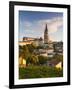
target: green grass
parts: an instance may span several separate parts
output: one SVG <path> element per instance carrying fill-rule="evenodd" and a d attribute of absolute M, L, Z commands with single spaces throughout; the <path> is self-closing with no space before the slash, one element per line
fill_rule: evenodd
<path fill-rule="evenodd" d="M 54 68 L 54 67 L 40 66 L 28 66 L 30 67 L 23 68 L 19 68 L 19 79 L 23 79 L 32 78 L 47 78 L 50 77 L 48 78 L 53 77 L 62 77 L 63 75 L 63 70 Z"/>

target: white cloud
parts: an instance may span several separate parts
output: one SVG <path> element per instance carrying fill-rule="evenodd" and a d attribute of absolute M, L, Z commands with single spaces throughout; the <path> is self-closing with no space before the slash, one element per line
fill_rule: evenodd
<path fill-rule="evenodd" d="M 21 27 L 24 28 L 28 28 L 32 26 L 32 23 L 28 21 L 21 21 L 20 24 Z"/>
<path fill-rule="evenodd" d="M 44 37 L 44 32 L 46 24 L 47 22 L 49 33 L 53 33 L 58 31 L 56 30 L 60 30 L 59 27 L 61 27 L 63 24 L 63 18 L 61 17 L 55 17 L 51 19 L 45 19 L 47 20 L 43 19 L 45 20 L 34 21 L 36 22 L 26 21 L 22 21 L 20 24 L 22 31 L 22 33 L 26 34 L 25 33 L 28 35 L 31 35 L 31 37 L 34 33 L 35 36 L 39 36 Z M 50 38 L 50 40 L 56 40 L 56 37 L 55 39 L 52 35 Z"/>
<path fill-rule="evenodd" d="M 63 24 L 63 18 L 61 17 L 55 17 L 51 19 L 41 20 L 38 22 L 41 26 L 42 24 L 43 29 L 45 26 L 46 23 L 48 25 L 48 29 L 50 33 L 56 32 L 60 26 L 61 27 Z"/>
<path fill-rule="evenodd" d="M 32 22 L 26 21 L 22 24 L 24 24 L 24 26 L 29 27 L 33 24 L 30 23 Z"/>
<path fill-rule="evenodd" d="M 53 36 L 50 35 L 49 38 L 49 40 L 53 41 L 57 41 L 57 39 Z"/>

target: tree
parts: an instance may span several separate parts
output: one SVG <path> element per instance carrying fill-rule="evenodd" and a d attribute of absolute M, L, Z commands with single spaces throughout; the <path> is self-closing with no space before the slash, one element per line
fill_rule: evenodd
<path fill-rule="evenodd" d="M 54 55 L 53 59 L 60 60 L 58 61 L 63 61 L 63 55 Z"/>
<path fill-rule="evenodd" d="M 31 59 L 32 57 L 32 62 L 33 64 L 37 64 L 38 62 L 38 57 L 34 55 L 32 55 Z"/>
<path fill-rule="evenodd" d="M 36 65 L 38 64 L 38 57 L 32 54 L 28 57 L 27 62 L 27 64 L 31 64 Z"/>
<path fill-rule="evenodd" d="M 27 59 L 29 55 L 30 54 L 27 46 L 26 45 L 24 46 L 19 46 L 19 56 L 23 57 L 23 58 Z"/>
<path fill-rule="evenodd" d="M 22 56 L 23 58 L 23 47 L 21 46 L 19 46 L 19 57 L 21 57 Z"/>
<path fill-rule="evenodd" d="M 49 57 L 45 57 L 40 55 L 39 57 L 38 55 L 39 64 L 45 64 L 47 62 L 48 58 Z"/>
<path fill-rule="evenodd" d="M 34 48 L 32 44 L 28 45 L 25 46 L 27 46 L 30 53 L 32 53 L 34 50 Z"/>

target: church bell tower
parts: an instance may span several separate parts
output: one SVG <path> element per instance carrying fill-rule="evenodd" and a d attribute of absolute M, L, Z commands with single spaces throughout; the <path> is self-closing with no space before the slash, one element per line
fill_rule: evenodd
<path fill-rule="evenodd" d="M 48 44 L 48 34 L 47 23 L 45 28 L 44 35 L 44 43 L 47 44 Z"/>

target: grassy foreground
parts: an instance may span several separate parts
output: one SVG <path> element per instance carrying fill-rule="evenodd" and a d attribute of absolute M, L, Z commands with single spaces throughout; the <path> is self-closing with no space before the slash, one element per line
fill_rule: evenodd
<path fill-rule="evenodd" d="M 32 78 L 42 78 L 55 77 L 62 77 L 63 75 L 63 70 L 52 67 L 42 66 L 28 66 L 30 67 L 23 68 L 19 68 L 19 79 L 23 79 Z"/>

